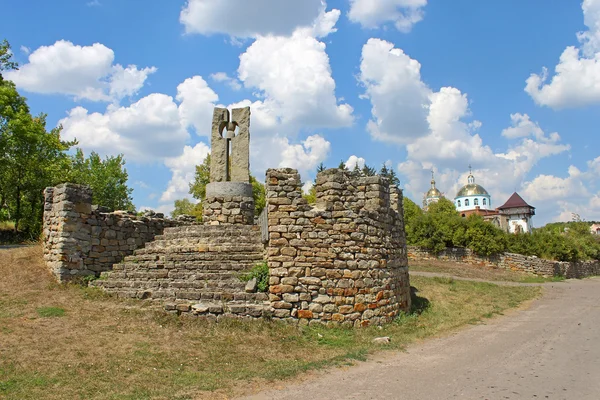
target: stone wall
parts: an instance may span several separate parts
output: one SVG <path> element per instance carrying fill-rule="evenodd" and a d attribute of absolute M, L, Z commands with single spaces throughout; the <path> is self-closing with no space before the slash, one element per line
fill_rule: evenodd
<path fill-rule="evenodd" d="M 113 264 L 120 262 L 126 256 L 132 254 L 135 249 L 142 247 L 145 243 L 154 239 L 155 235 L 161 234 L 165 227 L 179 225 L 183 223 L 166 219 L 160 214 L 150 214 L 141 218 L 124 211 L 108 212 L 100 207 L 92 205 L 92 193 L 89 187 L 66 183 L 53 188 L 47 188 L 44 193 L 45 199 L 44 208 L 43 231 L 44 260 L 59 282 L 63 282 L 78 277 L 96 275 L 111 269 Z"/>
<path fill-rule="evenodd" d="M 204 202 L 203 215 L 203 222 L 208 225 L 233 224 L 241 224 L 252 225 L 254 222 L 254 201 L 252 197 L 238 196 L 207 196 Z"/>
<path fill-rule="evenodd" d="M 480 256 L 476 254 L 471 250 L 466 248 L 447 248 L 437 254 L 428 250 L 414 246 L 408 246 L 408 258 L 414 260 L 419 260 L 436 259 L 454 261 L 468 264 L 486 266 L 494 268 L 501 268 L 509 270 L 529 273 L 542 276 L 563 276 L 567 278 L 581 278 L 591 276 L 600 275 L 600 261 L 595 261 L 563 262 L 544 259 L 533 256 L 528 256 L 512 253 L 504 253 L 490 257 Z"/>
<path fill-rule="evenodd" d="M 410 310 L 410 292 L 402 206 L 402 193 L 394 188 L 391 194 L 387 181 L 380 177 L 353 178 L 347 173 L 337 169 L 326 170 L 319 174 L 315 185 L 317 202 L 313 208 L 302 198 L 300 177 L 295 169 L 269 169 L 266 175 L 269 238 L 267 257 L 270 273 L 270 297 L 274 319 L 299 320 L 301 324 L 326 322 L 352 326 L 387 323 L 401 312 Z"/>

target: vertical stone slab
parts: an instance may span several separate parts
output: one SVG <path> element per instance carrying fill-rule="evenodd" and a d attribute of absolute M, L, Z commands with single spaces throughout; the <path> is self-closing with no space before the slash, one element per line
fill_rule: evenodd
<path fill-rule="evenodd" d="M 223 182 L 227 181 L 227 173 L 228 155 L 227 140 L 222 134 L 229 119 L 229 111 L 225 108 L 215 108 L 213 114 L 211 137 L 211 154 L 210 177 L 210 182 Z"/>
<path fill-rule="evenodd" d="M 249 182 L 249 157 L 250 135 L 249 129 L 250 125 L 250 116 L 251 114 L 250 107 L 244 107 L 246 108 L 232 109 L 232 121 L 238 126 L 238 133 L 235 137 L 231 139 L 232 150 L 231 154 L 232 158 L 231 169 L 231 182 Z"/>

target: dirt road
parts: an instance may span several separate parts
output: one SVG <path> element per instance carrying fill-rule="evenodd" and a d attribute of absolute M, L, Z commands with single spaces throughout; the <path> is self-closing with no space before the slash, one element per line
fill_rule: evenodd
<path fill-rule="evenodd" d="M 413 400 L 456 399 L 543 399 L 600 400 L 600 278 L 576 281 L 569 281 L 545 286 L 545 296 L 533 303 L 530 308 L 488 321 L 483 325 L 477 325 L 445 338 L 429 340 L 421 344 L 409 347 L 406 353 L 389 354 L 353 367 L 320 373 L 302 383 L 255 395 L 247 399 L 408 399 Z"/>

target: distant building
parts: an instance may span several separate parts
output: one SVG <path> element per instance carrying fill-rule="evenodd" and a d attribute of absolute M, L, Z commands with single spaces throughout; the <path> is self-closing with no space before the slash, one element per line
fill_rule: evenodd
<path fill-rule="evenodd" d="M 526 203 L 518 193 L 514 192 L 504 204 L 498 208 L 499 214 L 505 218 L 501 218 L 501 225 L 506 224 L 506 230 L 510 233 L 531 233 L 533 227 L 532 218 L 535 214 L 535 208 Z"/>
<path fill-rule="evenodd" d="M 497 208 L 493 208 L 491 196 L 486 189 L 476 183 L 470 165 L 469 168 L 469 173 L 466 184 L 458 191 L 454 199 L 454 204 L 457 210 L 462 217 L 468 217 L 473 214 L 481 216 L 484 220 L 509 233 L 531 233 L 533 227 L 532 218 L 535 214 L 535 207 L 528 204 L 525 201 L 518 193 L 514 192 L 504 204 Z M 433 171 L 432 172 L 431 188 L 424 194 L 423 203 L 423 209 L 427 210 L 432 203 L 438 202 L 443 195 L 436 187 Z M 592 226 L 593 233 L 600 235 L 600 224 L 596 224 Z"/>
<path fill-rule="evenodd" d="M 492 207 L 490 194 L 481 186 L 475 183 L 475 179 L 470 169 L 470 171 L 467 184 L 465 185 L 458 191 L 454 200 L 455 206 L 458 212 L 464 217 L 474 214 L 483 215 L 496 214 L 495 210 Z"/>
<path fill-rule="evenodd" d="M 423 208 L 426 212 L 428 209 L 430 204 L 435 203 L 437 203 L 443 196 L 443 195 L 436 187 L 436 183 L 434 177 L 434 173 L 432 169 L 431 174 L 432 172 L 431 188 L 425 193 L 423 203 Z"/>
<path fill-rule="evenodd" d="M 600 235 L 600 224 L 592 224 L 590 227 L 590 231 L 593 235 L 594 234 Z"/>

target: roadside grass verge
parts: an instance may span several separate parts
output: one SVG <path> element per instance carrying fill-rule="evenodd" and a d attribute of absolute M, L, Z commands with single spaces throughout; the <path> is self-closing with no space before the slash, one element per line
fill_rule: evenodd
<path fill-rule="evenodd" d="M 409 260 L 409 267 L 411 271 L 417 271 L 439 273 L 449 274 L 457 277 L 466 278 L 482 279 L 492 281 L 505 281 L 525 283 L 535 283 L 556 282 L 563 281 L 565 277 L 543 277 L 521 272 L 488 267 L 450 261 L 440 260 Z"/>
<path fill-rule="evenodd" d="M 116 300 L 94 289 L 71 285 L 57 285 L 44 267 L 40 247 L 2 250 L 0 261 L 0 354 L 0 399 L 173 399 L 222 398 L 231 395 L 269 387 L 272 381 L 291 378 L 314 369 L 348 364 L 366 359 L 373 352 L 391 349 L 402 349 L 409 343 L 482 321 L 539 295 L 539 287 L 501 287 L 490 284 L 460 281 L 444 278 L 413 277 L 410 282 L 416 289 L 412 312 L 381 328 L 349 329 L 318 327 L 298 328 L 280 323 L 231 321 L 215 324 L 158 312 L 150 303 Z M 389 335 L 391 343 L 384 345 L 372 344 L 372 338 Z M 49 310 L 53 317 L 42 316 L 40 310 Z"/>

